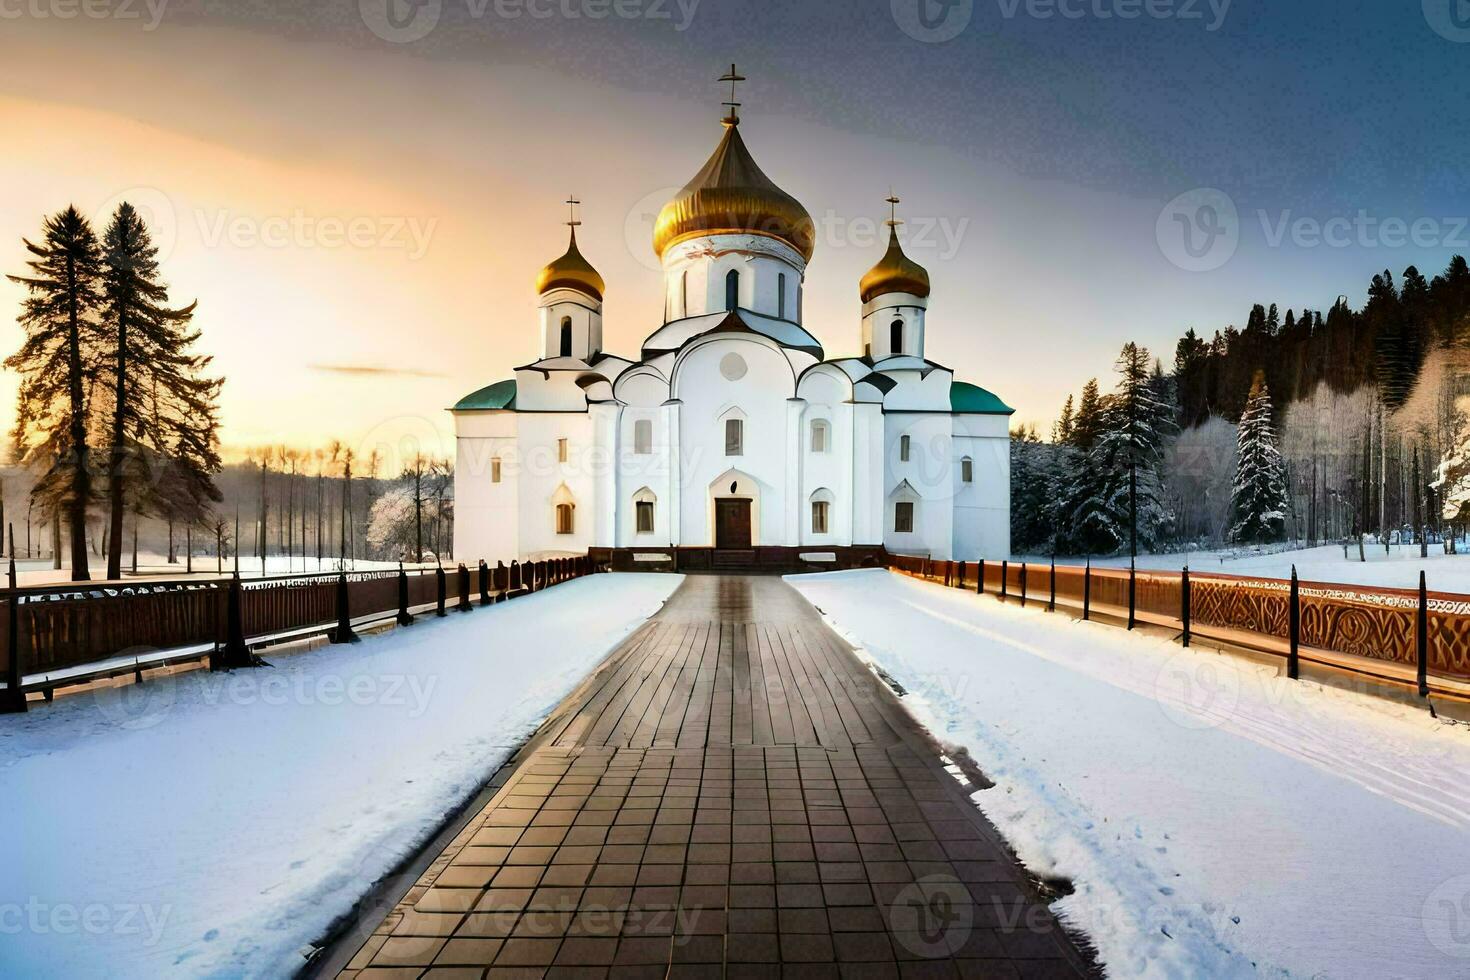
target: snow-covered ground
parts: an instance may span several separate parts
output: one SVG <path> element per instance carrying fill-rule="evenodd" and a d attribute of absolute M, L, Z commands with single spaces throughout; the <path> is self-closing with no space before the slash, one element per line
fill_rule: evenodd
<path fill-rule="evenodd" d="M 131 687 L 65 697 L 22 716 L 0 716 L 0 977 L 282 976 L 301 965 L 297 951 L 355 904 L 366 888 L 436 830 L 445 813 L 472 793 L 607 651 L 659 607 L 680 581 L 679 576 L 624 574 L 581 578 L 514 601 L 368 638 L 359 644 L 274 657 L 275 667 L 223 675 L 195 672 Z"/>
<path fill-rule="evenodd" d="M 1429 557 L 1420 559 L 1418 545 L 1391 545 L 1387 555 L 1383 545 L 1365 545 L 1366 561 L 1358 561 L 1356 547 L 1349 547 L 1349 559 L 1344 559 L 1341 544 L 1269 554 L 1209 551 L 1139 556 L 1139 569 L 1179 570 L 1187 562 L 1192 571 L 1288 578 L 1294 563 L 1302 580 L 1357 585 L 1417 589 L 1420 568 L 1425 571 L 1429 589 L 1434 591 L 1470 594 L 1470 552 L 1445 556 L 1442 545 L 1429 545 Z M 1093 564 L 1127 567 L 1129 559 L 1125 556 L 1094 559 Z M 1059 557 L 1058 562 L 1081 564 L 1084 559 Z M 1025 560 L 1046 563 L 1050 557 L 1028 556 Z"/>
<path fill-rule="evenodd" d="M 1173 642 L 1015 606 L 880 570 L 793 576 L 789 579 L 850 641 L 910 691 L 904 700 L 938 738 L 967 749 L 997 786 L 974 797 L 1034 871 L 1068 877 L 1077 889 L 1056 908 L 1093 938 L 1112 977 L 1470 977 L 1470 730 L 1436 721 L 1424 710 L 1281 678 L 1244 660 L 1182 649 Z"/>
<path fill-rule="evenodd" d="M 337 557 L 324 557 L 320 562 L 314 557 L 272 555 L 267 558 L 263 568 L 260 559 L 247 556 L 240 559 L 239 570 L 242 578 L 257 578 L 266 575 L 300 574 L 323 571 L 334 572 L 340 567 Z M 123 579 L 179 579 L 187 577 L 185 560 L 181 553 L 176 563 L 169 563 L 165 555 L 140 552 L 137 573 L 132 572 L 131 554 L 124 554 Z M 17 581 L 20 587 L 70 582 L 69 568 L 55 569 L 50 558 L 17 558 Z M 195 554 L 193 562 L 193 576 L 204 577 L 235 571 L 233 557 L 218 563 L 212 555 Z M 362 571 L 397 568 L 397 562 L 348 559 L 347 569 Z M 93 556 L 90 571 L 94 580 L 103 578 L 106 570 L 106 559 Z M 452 563 L 446 559 L 446 568 Z"/>

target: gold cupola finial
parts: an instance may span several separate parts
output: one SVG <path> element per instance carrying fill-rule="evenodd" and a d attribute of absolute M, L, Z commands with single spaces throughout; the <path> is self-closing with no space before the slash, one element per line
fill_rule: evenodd
<path fill-rule="evenodd" d="M 601 301 L 605 287 L 604 281 L 600 275 L 580 253 L 576 244 L 575 230 L 581 223 L 576 216 L 576 208 L 581 202 L 572 195 L 565 202 L 569 209 L 569 219 L 565 223 L 570 229 L 568 249 L 564 254 L 543 268 L 537 276 L 536 284 L 537 294 L 543 294 L 552 288 L 571 288 L 590 295 L 595 299 Z"/>
<path fill-rule="evenodd" d="M 886 223 L 890 230 L 888 246 L 884 256 L 862 278 L 859 285 L 861 301 L 865 304 L 875 297 L 888 293 L 906 293 L 923 298 L 930 294 L 930 284 L 927 270 L 904 254 L 897 235 L 897 227 L 903 222 L 896 217 L 896 207 L 900 200 L 891 192 L 885 200 L 890 206 L 890 217 Z"/>

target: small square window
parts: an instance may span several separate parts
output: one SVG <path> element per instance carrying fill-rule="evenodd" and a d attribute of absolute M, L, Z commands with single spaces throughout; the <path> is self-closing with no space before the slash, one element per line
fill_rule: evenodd
<path fill-rule="evenodd" d="M 568 440 L 564 438 L 557 439 L 558 461 L 564 463 L 568 461 Z"/>
<path fill-rule="evenodd" d="M 902 435 L 900 439 L 900 461 L 906 462 L 910 461 L 911 440 L 909 435 Z"/>
<path fill-rule="evenodd" d="M 574 534 L 573 504 L 557 504 L 555 510 L 556 534 Z"/>
<path fill-rule="evenodd" d="M 961 464 L 961 479 L 963 483 L 969 484 L 973 482 L 973 460 L 967 457 L 962 459 Z"/>
<path fill-rule="evenodd" d="M 642 419 L 634 422 L 634 453 L 640 455 L 652 454 L 652 420 Z"/>
<path fill-rule="evenodd" d="M 492 459 L 491 464 L 491 479 L 492 483 L 500 483 L 502 478 L 501 460 L 497 457 Z"/>
<path fill-rule="evenodd" d="M 725 420 L 725 456 L 743 456 L 743 420 L 734 418 Z"/>
<path fill-rule="evenodd" d="M 642 534 L 649 534 L 654 532 L 654 504 L 650 501 L 635 501 L 636 532 Z"/>
<path fill-rule="evenodd" d="M 895 502 L 895 515 L 894 530 L 898 533 L 911 533 L 913 529 L 913 512 L 914 506 L 912 502 L 904 501 Z"/>
<path fill-rule="evenodd" d="M 813 422 L 811 428 L 811 452 L 816 453 L 827 453 L 828 443 L 829 427 L 827 422 L 819 420 Z"/>
<path fill-rule="evenodd" d="M 813 501 L 812 506 L 812 534 L 828 534 L 829 501 Z"/>

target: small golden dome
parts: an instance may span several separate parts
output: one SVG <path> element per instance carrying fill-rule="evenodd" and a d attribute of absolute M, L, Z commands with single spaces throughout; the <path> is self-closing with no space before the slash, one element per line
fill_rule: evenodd
<path fill-rule="evenodd" d="M 798 201 L 775 185 L 758 167 L 739 135 L 738 121 L 731 116 L 725 120 L 725 134 L 710 159 L 682 190 L 660 210 L 655 227 L 653 247 L 660 258 L 669 247 L 693 237 L 718 234 L 757 234 L 785 242 L 810 262 L 815 245 L 815 229 L 811 216 Z"/>
<path fill-rule="evenodd" d="M 543 294 L 551 289 L 562 287 L 574 289 L 589 294 L 601 302 L 605 285 L 604 280 L 578 251 L 573 228 L 567 252 L 543 268 L 537 276 L 536 289 L 538 294 Z"/>
<path fill-rule="evenodd" d="M 921 297 L 927 297 L 931 291 L 928 273 L 922 266 L 908 258 L 903 252 L 896 233 L 896 225 L 890 222 L 890 237 L 887 250 L 879 262 L 861 278 L 859 288 L 862 303 L 867 303 L 874 297 L 887 293 L 906 293 Z"/>

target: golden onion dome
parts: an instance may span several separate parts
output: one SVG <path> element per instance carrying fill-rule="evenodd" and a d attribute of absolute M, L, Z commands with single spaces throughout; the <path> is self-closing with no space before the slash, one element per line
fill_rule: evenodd
<path fill-rule="evenodd" d="M 669 247 L 691 238 L 717 234 L 752 234 L 766 236 L 788 244 L 810 262 L 815 246 L 815 229 L 811 216 L 797 200 L 779 188 L 758 167 L 739 134 L 737 119 L 725 119 L 725 134 L 711 157 L 682 190 L 660 210 L 654 230 L 654 248 L 660 259 Z"/>
<path fill-rule="evenodd" d="M 879 262 L 862 277 L 859 284 L 861 300 L 865 304 L 875 297 L 887 293 L 906 293 L 921 297 L 927 297 L 931 291 L 928 273 L 922 266 L 908 258 L 903 252 L 896 233 L 896 224 L 890 222 L 890 236 L 887 250 Z"/>
<path fill-rule="evenodd" d="M 601 302 L 605 285 L 604 280 L 578 250 L 573 227 L 568 248 L 564 254 L 543 268 L 537 276 L 536 289 L 538 294 L 543 294 L 553 288 L 570 288 L 589 294 Z"/>

